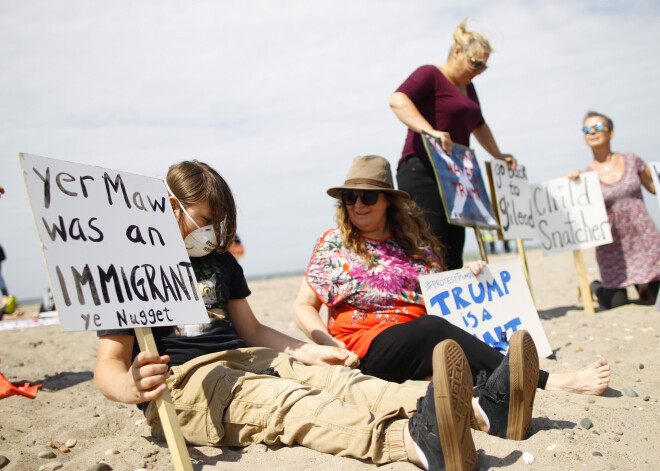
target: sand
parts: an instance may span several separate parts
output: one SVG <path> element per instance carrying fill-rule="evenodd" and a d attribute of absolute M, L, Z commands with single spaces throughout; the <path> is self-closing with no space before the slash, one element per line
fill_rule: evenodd
<path fill-rule="evenodd" d="M 538 390 L 530 436 L 519 443 L 472 432 L 480 458 L 480 469 L 506 468 L 511 469 L 658 469 L 660 446 L 655 438 L 660 431 L 658 358 L 660 326 L 660 314 L 651 307 L 634 304 L 592 315 L 585 314 L 577 300 L 577 279 L 571 252 L 544 258 L 538 250 L 530 250 L 528 257 L 537 309 L 557 359 L 541 359 L 541 367 L 553 373 L 585 367 L 601 356 L 610 360 L 613 380 L 604 395 L 596 397 Z M 33 399 L 15 396 L 0 400 L 0 454 L 10 460 L 6 470 L 37 470 L 44 465 L 64 464 L 62 469 L 88 470 L 102 459 L 116 470 L 155 469 L 173 469 L 166 443 L 151 437 L 140 411 L 135 407 L 114 403 L 104 398 L 93 385 L 92 377 L 98 340 L 93 332 L 63 333 L 59 324 L 20 330 L 0 331 L 0 371 L 12 381 L 29 381 L 43 384 L 43 390 Z M 301 447 L 266 447 L 261 445 L 244 448 L 188 447 L 196 470 L 229 469 L 254 471 L 323 469 L 344 470 L 375 469 L 370 463 L 318 453 Z M 260 321 L 293 336 L 303 338 L 292 320 L 291 307 L 301 279 L 297 276 L 254 281 L 250 285 L 253 293 L 249 300 Z M 48 441 L 58 446 L 71 439 L 78 441 L 67 454 L 49 447 Z M 418 469 L 408 463 L 391 463 L 381 469 L 404 471 Z M 592 251 L 584 251 L 589 272 L 594 276 L 598 274 Z M 39 458 L 38 453 L 47 450 L 55 451 L 56 458 Z M 534 465 L 524 464 L 524 452 L 534 455 Z M 594 425 L 588 430 L 580 424 L 587 417 Z M 639 397 L 628 397 L 623 388 L 632 388 Z M 518 256 L 514 254 L 490 257 L 494 261 Z M 117 454 L 105 455 L 107 450 L 116 450 Z"/>

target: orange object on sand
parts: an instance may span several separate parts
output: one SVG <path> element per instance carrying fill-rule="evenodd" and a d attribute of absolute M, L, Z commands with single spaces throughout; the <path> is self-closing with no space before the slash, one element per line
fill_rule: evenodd
<path fill-rule="evenodd" d="M 31 385 L 33 384 L 28 382 L 22 383 L 13 383 L 8 380 L 0 373 L 0 399 L 1 399 L 15 395 L 22 395 L 31 398 L 36 397 L 38 390 L 43 385 Z"/>

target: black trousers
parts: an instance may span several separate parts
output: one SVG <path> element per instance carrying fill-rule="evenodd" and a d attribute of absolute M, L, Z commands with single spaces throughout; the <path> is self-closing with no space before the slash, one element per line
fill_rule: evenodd
<path fill-rule="evenodd" d="M 504 358 L 501 353 L 462 329 L 436 315 L 424 315 L 412 321 L 398 324 L 386 329 L 373 340 L 366 355 L 361 359 L 359 369 L 365 374 L 378 377 L 390 381 L 400 383 L 409 379 L 422 380 L 433 375 L 432 360 L 432 353 L 435 346 L 443 340 L 450 339 L 456 341 L 463 350 L 471 367 L 473 378 L 482 370 L 492 373 Z M 539 377 L 539 387 L 544 389 L 548 378 L 548 372 L 541 371 Z"/>
<path fill-rule="evenodd" d="M 398 189 L 408 192 L 412 198 L 422 209 L 433 233 L 443 245 L 445 256 L 443 262 L 447 270 L 462 268 L 463 264 L 462 256 L 465 239 L 465 227 L 449 224 L 440 195 L 438 187 L 430 162 L 424 161 L 418 156 L 413 154 L 407 157 L 399 166 L 397 170 L 397 177 Z"/>

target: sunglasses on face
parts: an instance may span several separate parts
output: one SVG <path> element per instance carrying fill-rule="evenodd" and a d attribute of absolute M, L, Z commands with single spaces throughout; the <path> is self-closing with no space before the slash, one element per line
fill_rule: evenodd
<path fill-rule="evenodd" d="M 487 69 L 488 67 L 485 61 L 475 60 L 472 56 L 468 54 L 467 56 L 470 62 L 471 67 L 476 71 L 483 71 Z"/>
<path fill-rule="evenodd" d="M 363 204 L 368 206 L 376 204 L 378 202 L 379 196 L 382 192 L 378 190 L 341 190 L 341 199 L 344 204 L 348 206 L 356 204 L 358 196 Z"/>
<path fill-rule="evenodd" d="M 597 132 L 598 132 L 602 131 L 605 127 L 604 123 L 600 122 L 599 122 L 592 126 L 583 126 L 582 130 L 584 134 L 588 134 L 593 130 Z"/>

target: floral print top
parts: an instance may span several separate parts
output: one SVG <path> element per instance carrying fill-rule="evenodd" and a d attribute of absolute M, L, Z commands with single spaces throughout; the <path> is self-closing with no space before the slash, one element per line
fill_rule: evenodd
<path fill-rule="evenodd" d="M 328 309 L 328 330 L 332 336 L 344 342 L 348 349 L 362 357 L 367 353 L 371 341 L 381 332 L 392 325 L 409 321 L 426 314 L 418 276 L 443 271 L 439 268 L 427 266 L 425 262 L 409 258 L 392 239 L 379 240 L 365 239 L 367 251 L 374 255 L 374 265 L 370 267 L 367 262 L 344 246 L 339 228 L 334 228 L 322 235 L 317 243 L 306 273 L 307 282 Z M 427 253 L 434 258 L 430 250 L 426 249 Z"/>
<path fill-rule="evenodd" d="M 596 247 L 596 255 L 604 288 L 621 288 L 636 284 L 648 283 L 660 279 L 660 234 L 647 210 L 642 197 L 640 174 L 646 166 L 642 159 L 633 153 L 621 153 L 625 164 L 623 173 L 618 181 L 611 183 L 600 182 L 613 239 L 611 244 Z M 590 166 L 586 170 L 592 170 Z"/>

